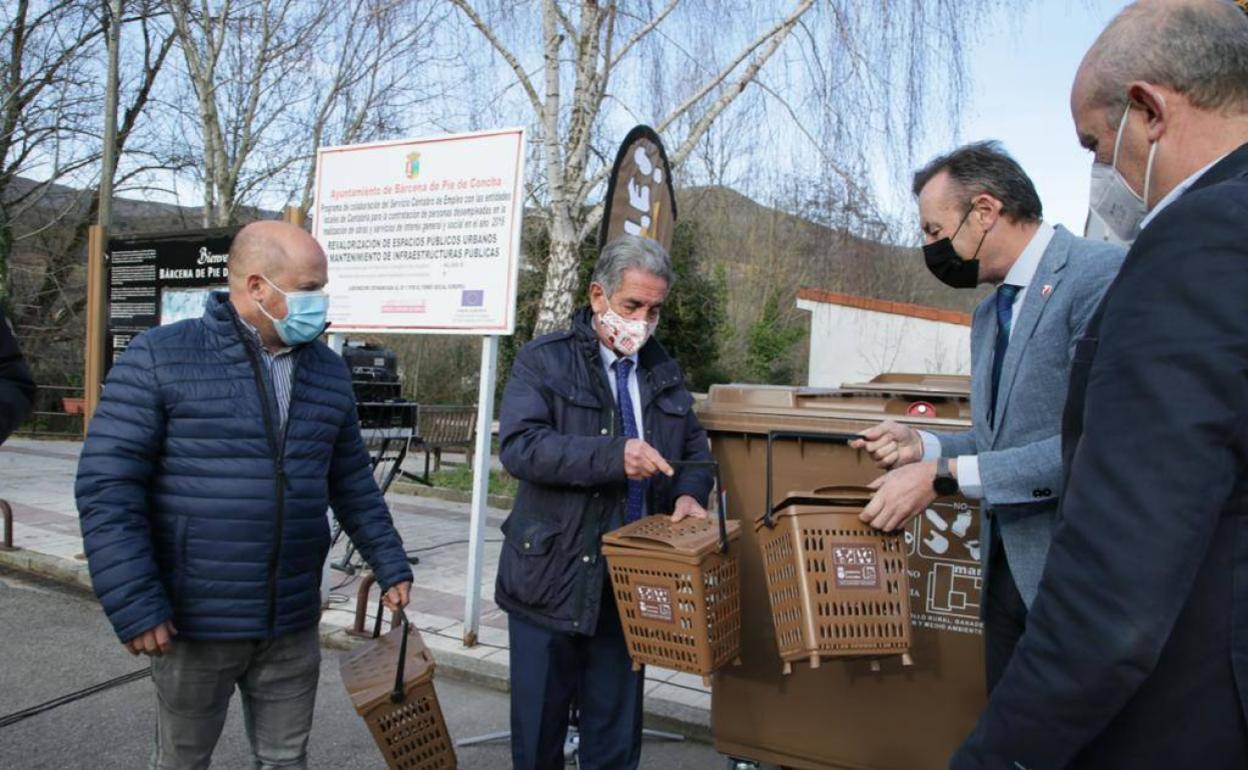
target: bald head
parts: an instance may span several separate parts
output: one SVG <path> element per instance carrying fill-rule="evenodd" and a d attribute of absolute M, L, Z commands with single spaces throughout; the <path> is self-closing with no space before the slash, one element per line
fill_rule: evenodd
<path fill-rule="evenodd" d="M 1169 88 L 1180 94 L 1196 109 L 1234 114 L 1248 113 L 1248 17 L 1230 0 L 1139 0 L 1121 11 L 1102 32 L 1083 59 L 1076 79 L 1072 101 L 1090 108 L 1105 108 L 1109 115 L 1120 114 L 1126 108 L 1128 84 L 1138 81 Z"/>
<path fill-rule="evenodd" d="M 250 224 L 241 229 L 233 240 L 229 252 L 228 265 L 232 287 L 237 282 L 245 284 L 248 275 L 262 274 L 275 281 L 287 271 L 323 265 L 325 261 L 323 250 L 311 236 L 299 227 L 281 221 L 258 221 Z"/>
<path fill-rule="evenodd" d="M 273 318 L 281 319 L 287 316 L 286 293 L 322 290 L 328 281 L 326 256 L 319 244 L 301 228 L 280 221 L 260 221 L 245 226 L 234 238 L 230 248 L 228 260 L 230 299 L 240 317 L 256 328 L 265 344 L 274 347 L 281 346 L 281 341 L 272 322 Z"/>

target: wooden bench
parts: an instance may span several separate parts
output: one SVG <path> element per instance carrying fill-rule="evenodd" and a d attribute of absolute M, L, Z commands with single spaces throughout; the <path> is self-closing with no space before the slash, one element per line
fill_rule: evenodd
<path fill-rule="evenodd" d="M 441 469 L 442 450 L 447 449 L 462 449 L 466 455 L 468 464 L 473 462 L 477 411 L 476 406 L 455 406 L 421 405 L 418 410 L 416 435 L 412 440 L 412 449 L 425 452 L 425 466 L 423 478 L 405 472 L 404 476 L 431 486 L 430 473 Z"/>

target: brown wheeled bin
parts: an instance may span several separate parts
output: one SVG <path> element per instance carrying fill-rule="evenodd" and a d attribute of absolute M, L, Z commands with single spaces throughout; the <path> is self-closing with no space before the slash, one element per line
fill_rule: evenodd
<path fill-rule="evenodd" d="M 838 410 L 836 394 L 814 393 L 804 389 L 743 386 L 714 387 L 698 412 L 720 466 L 733 516 L 743 519 L 741 530 L 742 665 L 719 670 L 712 693 L 712 727 L 717 750 L 729 756 L 812 770 L 944 770 L 953 751 L 970 731 L 984 703 L 982 628 L 978 618 L 981 586 L 977 509 L 961 499 L 941 500 L 911 522 L 903 534 L 909 569 L 912 666 L 903 665 L 902 657 L 826 659 L 817 670 L 803 665 L 786 677 L 773 626 L 760 547 L 753 522 L 765 512 L 769 481 L 766 458 L 770 435 L 775 448 L 771 487 L 783 492 L 868 483 L 881 474 L 867 454 L 850 449 L 836 434 L 855 433 L 876 423 L 886 415 Z M 947 431 L 969 430 L 966 419 L 923 419 L 889 416 L 917 428 Z"/>

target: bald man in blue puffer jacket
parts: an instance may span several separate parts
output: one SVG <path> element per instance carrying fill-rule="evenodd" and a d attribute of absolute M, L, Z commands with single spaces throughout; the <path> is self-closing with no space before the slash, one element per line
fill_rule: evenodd
<path fill-rule="evenodd" d="M 361 435 L 349 371 L 343 360 L 318 339 L 325 327 L 327 264 L 322 248 L 304 231 L 282 222 L 259 222 L 240 230 L 229 251 L 229 294 L 213 293 L 202 318 L 153 329 L 136 337 L 111 370 L 81 456 L 75 491 L 93 586 L 120 640 L 133 654 L 149 654 L 159 702 L 153 768 L 206 768 L 237 685 L 256 767 L 304 767 L 319 670 L 320 577 L 331 539 L 325 511 L 330 507 L 374 570 L 391 610 L 406 605 L 412 576 L 402 544 L 373 475 Z"/>

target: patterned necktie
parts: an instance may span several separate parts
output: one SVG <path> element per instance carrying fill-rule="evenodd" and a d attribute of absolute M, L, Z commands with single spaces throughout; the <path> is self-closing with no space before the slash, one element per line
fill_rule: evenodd
<path fill-rule="evenodd" d="M 1001 284 L 996 293 L 997 332 L 992 371 L 992 391 L 989 415 L 990 425 L 995 426 L 995 416 L 999 386 L 1003 363 L 1008 347 L 1013 315 L 1012 311 L 1013 305 L 1022 287 L 1008 284 Z"/>
<path fill-rule="evenodd" d="M 628 438 L 640 438 L 629 387 L 629 378 L 634 362 L 627 358 L 619 358 L 613 365 L 616 377 L 617 403 L 624 435 Z M 627 483 L 627 500 L 625 518 L 625 523 L 629 523 L 641 518 L 644 504 L 645 482 L 629 479 Z"/>

